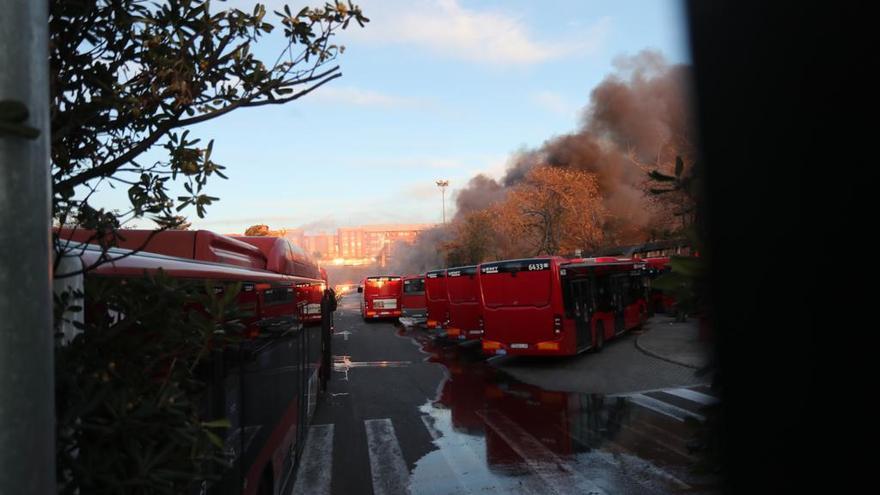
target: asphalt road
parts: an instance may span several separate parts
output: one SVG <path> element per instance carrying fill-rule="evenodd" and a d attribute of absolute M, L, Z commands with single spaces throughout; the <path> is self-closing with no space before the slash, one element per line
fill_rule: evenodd
<path fill-rule="evenodd" d="M 560 379 L 559 386 L 528 384 L 484 360 L 477 346 L 446 345 L 435 341 L 422 329 L 405 329 L 391 322 L 364 323 L 359 314 L 359 295 L 343 297 L 337 312 L 333 350 L 335 367 L 328 389 L 318 404 L 298 472 L 294 493 L 370 494 L 547 493 L 712 493 L 716 479 L 693 471 L 701 458 L 687 447 L 705 422 L 705 406 L 718 402 L 709 388 L 688 380 L 685 374 L 635 350 L 630 338 L 607 344 L 604 353 L 554 361 L 515 360 L 505 364 L 521 371 L 536 368 L 544 384 L 551 370 L 571 368 L 574 360 L 593 360 L 591 371 L 603 377 L 603 393 L 571 392 Z M 650 381 L 639 381 L 638 376 L 650 376 Z"/>

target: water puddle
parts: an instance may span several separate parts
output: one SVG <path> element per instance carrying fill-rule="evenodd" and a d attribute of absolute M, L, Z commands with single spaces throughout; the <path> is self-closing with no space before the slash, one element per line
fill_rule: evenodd
<path fill-rule="evenodd" d="M 428 356 L 426 360 L 444 365 L 449 373 L 436 398 L 420 407 L 420 414 L 437 448 L 419 460 L 410 476 L 412 493 L 683 493 L 710 493 L 718 491 L 716 477 L 699 473 L 694 468 L 701 460 L 689 447 L 704 425 L 692 418 L 681 419 L 640 404 L 634 397 L 660 401 L 665 395 L 624 394 L 612 396 L 553 391 L 520 382 L 484 362 L 479 346 L 467 348 L 438 344 L 421 329 L 399 329 L 399 335 L 415 339 Z M 680 409 L 692 406 L 681 401 L 708 396 L 704 386 L 703 390 L 679 389 L 672 394 L 678 402 L 670 406 Z M 693 417 L 706 405 L 692 401 Z"/>

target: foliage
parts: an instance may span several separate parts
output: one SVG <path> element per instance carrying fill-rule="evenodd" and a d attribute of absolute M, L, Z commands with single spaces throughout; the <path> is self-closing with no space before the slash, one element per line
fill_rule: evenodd
<path fill-rule="evenodd" d="M 199 371 L 209 350 L 236 342 L 240 333 L 233 302 L 238 293 L 238 286 L 227 286 L 221 295 L 215 294 L 214 287 L 194 285 L 169 278 L 160 271 L 156 276 L 125 280 L 90 277 L 86 279 L 85 290 L 89 297 L 86 323 L 77 325 L 82 330 L 71 342 L 56 345 L 57 473 L 60 493 L 170 493 L 184 493 L 195 479 L 210 479 L 210 472 L 222 463 L 219 451 L 222 446 L 219 434 L 224 421 L 204 422 L 201 400 L 207 386 Z M 69 308 L 59 308 L 59 315 L 81 303 L 67 293 L 61 302 Z"/>
<path fill-rule="evenodd" d="M 673 256 L 670 260 L 671 271 L 657 278 L 653 283 L 654 287 L 668 292 L 675 298 L 677 318 L 683 320 L 687 315 L 705 312 L 708 302 L 705 296 L 707 292 L 707 268 L 703 258 L 678 256 Z M 697 205 L 700 198 L 701 185 L 698 179 L 698 168 L 696 164 L 692 166 L 685 173 L 685 166 L 681 157 L 677 156 L 673 176 L 667 175 L 655 170 L 649 174 L 650 180 L 664 184 L 664 187 L 655 187 L 650 189 L 650 193 L 658 196 L 675 195 L 679 207 L 673 211 L 675 215 L 681 217 L 685 232 L 691 243 L 693 251 L 704 252 L 702 241 L 703 237 L 697 215 Z"/>
<path fill-rule="evenodd" d="M 204 142 L 187 128 L 239 109 L 291 103 L 341 75 L 339 67 L 331 64 L 345 48 L 332 43 L 334 35 L 353 21 L 362 26 L 369 20 L 351 3 L 336 2 L 294 11 L 286 6 L 273 13 L 277 22 L 269 22 L 265 5 L 257 4 L 248 12 L 205 0 L 49 0 L 52 206 L 55 226 L 94 231 L 93 238 L 104 250 L 99 262 L 115 259 L 109 250 L 132 220 L 149 219 L 158 224 L 158 230 L 189 228 L 183 211 L 191 207 L 201 219 L 216 198 L 205 192 L 209 178 L 225 178 L 223 166 L 213 157 L 213 141 Z M 160 276 L 123 282 L 87 277 L 88 308 L 84 331 L 71 342 L 56 348 L 57 419 L 59 492 L 68 493 L 186 493 L 192 480 L 207 478 L 219 461 L 219 438 L 211 431 L 221 423 L 205 423 L 200 404 L 206 386 L 198 372 L 208 350 L 237 340 L 235 331 L 225 323 L 218 334 L 218 322 L 232 321 L 232 287 L 220 298 L 205 288 L 187 286 Z M 108 187 L 125 189 L 129 204 L 120 212 L 95 205 L 95 191 Z M 276 57 L 264 60 L 256 54 L 259 42 L 274 34 L 286 40 Z M 56 324 L 82 303 L 67 292 L 56 298 Z M 21 121 L 21 108 L 0 104 L 0 123 Z M 61 241 L 56 234 L 55 245 L 58 262 L 77 245 Z M 157 161 L 144 161 L 144 153 L 157 150 Z"/>
<path fill-rule="evenodd" d="M 577 170 L 554 167 L 540 167 L 530 171 L 523 182 L 509 193 L 501 208 L 512 221 L 508 224 L 531 245 L 532 255 L 570 253 L 578 249 L 595 249 L 603 240 L 602 224 L 607 214 L 600 198 L 598 180 L 595 174 Z"/>
<path fill-rule="evenodd" d="M 272 62 L 263 61 L 254 53 L 257 42 L 272 33 L 276 26 L 267 21 L 265 5 L 257 4 L 249 13 L 205 0 L 96 0 L 50 0 L 51 153 L 53 185 L 53 212 L 56 224 L 94 229 L 99 236 L 112 238 L 120 227 L 134 219 L 149 218 L 165 229 L 179 226 L 178 212 L 191 206 L 200 218 L 217 198 L 206 194 L 205 187 L 211 177 L 225 178 L 224 167 L 212 159 L 213 140 L 205 144 L 184 128 L 222 116 L 234 110 L 291 102 L 341 75 L 338 66 L 328 66 L 345 48 L 331 43 L 335 32 L 354 21 L 361 25 L 368 21 L 357 6 L 340 2 L 293 12 L 287 6 L 275 13 L 287 44 Z M 108 211 L 90 203 L 94 192 L 102 185 L 126 188 L 130 207 L 125 211 Z M 164 148 L 167 159 L 145 164 L 138 157 L 156 147 Z M 175 196 L 171 191 L 172 182 L 181 182 L 186 194 Z"/>
<path fill-rule="evenodd" d="M 498 234 L 496 226 L 497 220 L 490 209 L 472 212 L 454 224 L 455 238 L 443 244 L 441 249 L 445 250 L 446 266 L 459 266 L 476 264 L 492 258 L 494 250 L 498 248 Z"/>
<path fill-rule="evenodd" d="M 445 244 L 447 266 L 477 263 L 494 259 L 507 259 L 539 255 L 571 253 L 578 249 L 595 249 L 604 239 L 603 225 L 608 216 L 600 197 L 596 175 L 577 170 L 546 166 L 532 169 L 525 178 L 508 192 L 504 199 L 484 209 L 471 212 L 456 220 L 454 227 L 454 238 Z"/>
<path fill-rule="evenodd" d="M 681 229 L 684 230 L 693 225 L 698 193 L 701 188 L 698 173 L 698 168 L 696 164 L 686 167 L 684 161 L 681 156 L 676 156 L 673 175 L 666 174 L 656 169 L 652 170 L 648 173 L 649 184 L 648 193 L 660 199 L 666 204 L 673 216 L 678 217 L 681 222 Z"/>
<path fill-rule="evenodd" d="M 245 231 L 244 236 L 269 236 L 269 229 L 268 225 L 263 224 L 259 224 L 248 227 Z"/>

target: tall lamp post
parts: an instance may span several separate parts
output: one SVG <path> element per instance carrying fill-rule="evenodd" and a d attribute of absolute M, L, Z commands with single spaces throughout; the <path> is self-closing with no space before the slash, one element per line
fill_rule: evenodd
<path fill-rule="evenodd" d="M 437 186 L 440 187 L 442 195 L 442 202 L 443 220 L 443 224 L 446 225 L 445 204 L 445 189 L 449 184 L 449 180 L 437 180 L 436 183 Z"/>

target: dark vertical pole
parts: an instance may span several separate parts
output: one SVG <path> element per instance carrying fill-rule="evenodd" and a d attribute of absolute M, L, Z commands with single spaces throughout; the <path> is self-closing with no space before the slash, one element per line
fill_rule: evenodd
<path fill-rule="evenodd" d="M 0 122 L 0 289 L 0 494 L 47 494 L 55 492 L 53 341 L 52 324 L 49 161 L 48 2 L 27 0 L 0 0 Z"/>

